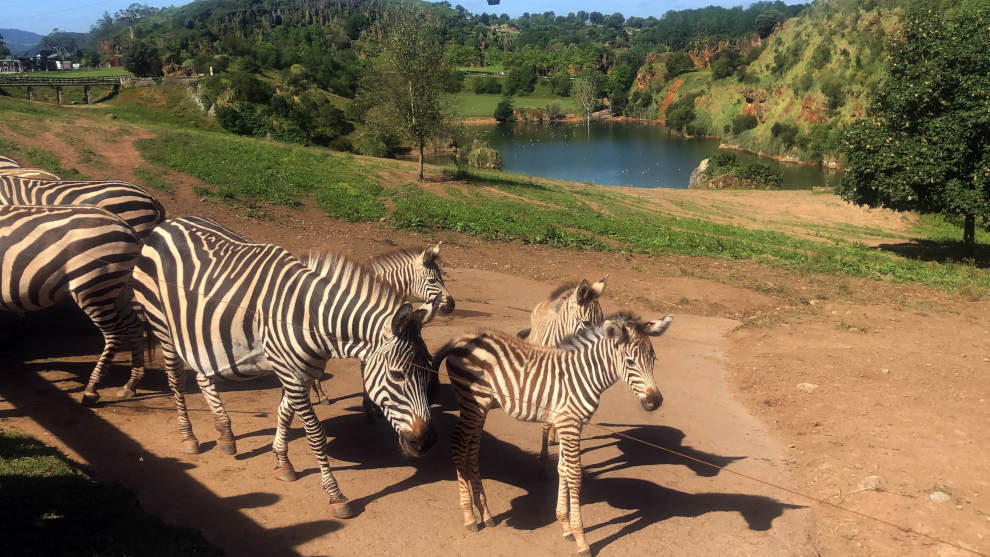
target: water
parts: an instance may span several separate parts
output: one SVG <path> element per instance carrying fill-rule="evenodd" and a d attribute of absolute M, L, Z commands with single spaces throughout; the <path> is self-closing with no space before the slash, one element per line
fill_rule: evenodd
<path fill-rule="evenodd" d="M 529 125 L 521 123 L 505 126 L 478 127 L 475 131 L 503 156 L 503 170 L 537 176 L 608 185 L 624 185 L 649 188 L 687 188 L 691 173 L 701 161 L 717 152 L 719 141 L 706 139 L 686 139 L 669 135 L 663 128 L 649 124 L 622 122 L 607 123 L 593 122 L 589 133 L 584 123 L 557 123 L 549 125 Z M 783 186 L 789 189 L 806 189 L 815 186 L 835 186 L 838 180 L 838 173 L 827 169 L 782 163 L 742 153 L 736 153 L 740 160 L 779 166 L 783 173 Z"/>

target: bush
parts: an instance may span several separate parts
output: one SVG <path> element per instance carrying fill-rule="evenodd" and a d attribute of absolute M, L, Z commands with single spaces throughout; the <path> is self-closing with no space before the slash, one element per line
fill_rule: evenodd
<path fill-rule="evenodd" d="M 809 65 L 812 69 L 817 70 L 822 69 L 831 60 L 834 44 L 828 40 L 823 40 L 818 46 L 812 54 L 809 60 Z"/>
<path fill-rule="evenodd" d="M 493 115 L 496 120 L 501 123 L 514 120 L 515 118 L 513 108 L 513 102 L 511 97 L 506 97 L 498 103 Z"/>
<path fill-rule="evenodd" d="M 123 62 L 125 68 L 136 76 L 141 77 L 156 77 L 162 75 L 162 65 L 158 49 L 149 43 L 142 41 L 137 41 L 125 50 Z"/>
<path fill-rule="evenodd" d="M 230 82 L 233 93 L 233 98 L 239 101 L 260 104 L 268 104 L 271 100 L 275 90 L 267 83 L 261 80 L 252 74 L 241 71 L 233 73 L 230 77 Z"/>
<path fill-rule="evenodd" d="M 471 86 L 474 93 L 479 94 L 501 94 L 503 87 L 500 79 L 492 78 L 475 78 Z"/>
<path fill-rule="evenodd" d="M 757 127 L 758 123 L 757 117 L 750 114 L 738 115 L 732 119 L 732 130 L 734 135 L 738 135 L 753 128 Z"/>
<path fill-rule="evenodd" d="M 668 110 L 666 122 L 669 127 L 677 130 L 681 130 L 692 122 L 696 116 L 693 108 L 684 105 Z"/>
<path fill-rule="evenodd" d="M 786 124 L 778 122 L 771 127 L 771 132 L 774 137 L 780 140 L 783 145 L 790 147 L 794 145 L 799 132 L 798 126 L 791 124 Z"/>
<path fill-rule="evenodd" d="M 535 69 L 533 65 L 527 63 L 510 71 L 503 87 L 504 92 L 509 95 L 514 95 L 521 92 L 526 93 L 532 93 L 535 88 L 536 80 L 537 79 Z"/>
<path fill-rule="evenodd" d="M 665 64 L 666 68 L 667 78 L 669 79 L 681 74 L 694 70 L 694 65 L 691 59 L 686 52 L 678 52 L 670 55 Z"/>
<path fill-rule="evenodd" d="M 845 102 L 845 94 L 842 83 L 839 79 L 832 78 L 823 82 L 821 86 L 822 93 L 828 98 L 828 111 L 834 111 L 841 107 Z"/>
<path fill-rule="evenodd" d="M 564 97 L 570 96 L 572 85 L 571 76 L 565 72 L 558 72 L 551 77 L 551 90 L 552 94 Z"/>
<path fill-rule="evenodd" d="M 741 57 L 738 51 L 732 48 L 727 48 L 719 51 L 715 56 L 712 61 L 711 67 L 712 71 L 712 77 L 716 80 L 728 77 L 734 73 L 741 63 Z"/>
<path fill-rule="evenodd" d="M 560 104 L 561 103 L 553 102 L 546 105 L 546 114 L 548 119 L 553 120 L 557 120 L 562 119 L 566 116 L 566 112 Z"/>

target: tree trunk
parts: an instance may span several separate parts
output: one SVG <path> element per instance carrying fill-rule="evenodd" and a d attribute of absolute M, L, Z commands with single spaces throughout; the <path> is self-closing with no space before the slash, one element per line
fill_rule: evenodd
<path fill-rule="evenodd" d="M 971 248 L 975 246 L 975 215 L 971 214 L 965 215 L 964 232 L 964 244 L 971 247 Z"/>
<path fill-rule="evenodd" d="M 418 155 L 419 153 L 419 179 L 422 180 L 424 179 L 424 143 L 421 139 L 419 142 Z"/>

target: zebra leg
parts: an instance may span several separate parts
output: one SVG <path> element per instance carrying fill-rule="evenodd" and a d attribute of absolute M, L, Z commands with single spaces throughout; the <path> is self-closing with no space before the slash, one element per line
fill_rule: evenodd
<path fill-rule="evenodd" d="M 317 458 L 321 472 L 323 490 L 330 496 L 330 503 L 331 511 L 336 518 L 349 518 L 354 515 L 346 497 L 342 494 L 332 473 L 327 452 L 327 441 L 326 434 L 312 406 L 309 396 L 309 391 L 311 387 L 307 381 L 298 392 L 285 391 L 295 412 L 300 418 L 304 425 L 311 450 Z"/>
<path fill-rule="evenodd" d="M 288 398 L 283 389 L 278 410 L 278 424 L 273 445 L 273 449 L 276 459 L 276 464 L 273 470 L 273 475 L 279 480 L 288 482 L 297 480 L 296 473 L 287 455 L 287 434 L 295 414 Z"/>
<path fill-rule="evenodd" d="M 127 383 L 121 389 L 118 393 L 118 397 L 125 399 L 132 398 L 136 393 L 136 385 L 142 380 L 145 370 L 144 348 L 145 332 L 142 322 L 135 316 L 132 321 L 128 325 L 128 332 L 131 339 L 131 374 Z M 148 334 L 152 334 L 149 329 Z M 133 315 L 133 309 L 130 314 Z"/>
<path fill-rule="evenodd" d="M 580 506 L 580 493 L 582 478 L 582 471 L 580 451 L 580 425 L 567 424 L 558 429 L 560 448 L 559 459 L 561 464 L 557 467 L 561 474 L 561 486 L 565 485 L 563 479 L 566 477 L 566 500 L 561 500 L 565 495 L 562 489 L 558 496 L 558 519 L 560 519 L 560 503 L 567 505 L 569 518 L 569 532 L 577 544 L 578 548 L 578 554 L 583 557 L 591 557 L 591 552 L 585 538 Z M 569 538 L 567 528 L 564 536 Z"/>
<path fill-rule="evenodd" d="M 549 444 L 549 436 L 554 427 L 550 424 L 542 424 L 542 432 L 541 451 L 539 459 L 539 464 L 538 479 L 542 481 L 547 479 L 548 475 L 547 471 L 549 458 L 549 452 L 548 448 Z"/>
<path fill-rule="evenodd" d="M 473 511 L 470 474 L 467 457 L 470 443 L 468 428 L 463 420 L 465 411 L 462 407 L 461 417 L 455 426 L 451 436 L 451 451 L 457 474 L 460 504 L 464 517 L 464 527 L 470 531 L 478 531 L 479 527 Z"/>
<path fill-rule="evenodd" d="M 163 353 L 169 385 L 175 401 L 177 412 L 177 422 L 180 435 L 182 439 L 182 452 L 186 454 L 197 454 L 199 450 L 198 442 L 193 433 L 191 424 L 188 415 L 184 397 L 186 373 L 181 361 L 170 345 L 163 344 Z"/>
<path fill-rule="evenodd" d="M 474 512 L 475 507 L 486 526 L 495 526 L 494 521 L 488 509 L 479 470 L 478 459 L 481 437 L 484 425 L 492 399 L 481 399 L 459 396 L 460 405 L 459 420 L 452 435 L 451 450 L 457 472 L 461 506 L 464 516 L 464 527 L 471 531 L 477 531 L 479 527 Z M 466 392 L 457 394 L 469 396 Z"/>
<path fill-rule="evenodd" d="M 223 405 L 212 380 L 203 374 L 196 374 L 196 378 L 201 391 L 211 409 L 214 416 L 216 430 L 219 432 L 220 436 L 217 442 L 218 448 L 225 454 L 232 455 L 236 454 L 236 442 L 231 427 L 231 420 Z"/>
<path fill-rule="evenodd" d="M 76 293 L 72 292 L 73 299 L 76 303 L 86 314 L 103 335 L 105 344 L 102 352 L 84 390 L 81 401 L 83 405 L 91 405 L 97 402 L 100 397 L 95 388 L 102 380 L 107 367 L 111 364 L 117 352 L 126 344 L 130 335 L 116 323 L 119 318 L 115 311 L 108 317 L 101 314 L 108 310 L 113 311 L 105 305 L 93 306 L 86 306 L 84 301 Z"/>
<path fill-rule="evenodd" d="M 472 464 L 472 492 L 474 496 L 474 503 L 486 527 L 494 527 L 496 524 L 488 508 L 486 494 L 483 487 L 479 466 L 479 459 L 481 436 L 483 430 L 484 420 L 486 416 L 482 415 L 482 421 L 476 429 L 476 435 L 472 437 L 469 458 Z"/>
<path fill-rule="evenodd" d="M 322 388 L 321 382 L 319 378 L 314 380 L 313 386 L 313 390 L 316 396 L 316 400 L 315 404 L 331 404 L 330 398 L 326 395 Z"/>

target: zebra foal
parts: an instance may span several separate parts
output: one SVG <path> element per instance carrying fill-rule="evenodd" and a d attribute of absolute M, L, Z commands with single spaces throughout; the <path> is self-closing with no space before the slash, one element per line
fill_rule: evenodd
<path fill-rule="evenodd" d="M 276 478 L 288 481 L 296 479 L 287 452 L 287 431 L 296 413 L 303 422 L 310 447 L 319 463 L 324 491 L 329 495 L 332 513 L 342 519 L 353 514 L 331 471 L 325 433 L 308 396 L 314 380 L 322 374 L 328 358 L 359 358 L 367 363 L 363 387 L 399 435 L 399 443 L 404 453 L 418 457 L 435 443 L 426 391 L 430 356 L 421 337 L 421 326 L 432 318 L 436 305 L 415 310 L 393 289 L 360 264 L 336 254 L 325 255 L 308 267 L 279 246 L 254 243 L 211 220 L 192 217 L 166 220 L 148 236 L 132 278 L 133 290 L 162 349 L 169 383 L 175 399 L 184 453 L 199 452 L 185 406 L 183 361 L 195 372 L 197 381 L 213 413 L 221 450 L 230 454 L 237 452 L 229 418 L 215 390 L 216 378 L 238 381 L 274 372 L 283 386 L 273 447 Z"/>
<path fill-rule="evenodd" d="M 130 304 L 130 293 L 126 286 L 140 251 L 140 243 L 131 227 L 115 215 L 96 207 L 0 205 L 0 310 L 19 312 L 34 311 L 50 307 L 70 297 L 102 333 L 105 345 L 82 396 L 83 404 L 95 403 L 100 397 L 95 388 L 116 353 L 128 345 L 132 350 L 132 374 L 123 392 L 131 393 L 145 371 L 141 347 L 142 327 Z"/>
<path fill-rule="evenodd" d="M 604 314 L 598 300 L 607 285 L 608 274 L 599 281 L 590 285 L 584 278 L 579 284 L 563 284 L 554 289 L 547 298 L 536 305 L 531 315 L 531 328 L 520 332 L 519 336 L 539 346 L 557 347 L 564 338 L 603 321 Z M 546 465 L 549 459 L 549 440 L 552 435 L 556 439 L 556 433 L 552 424 L 546 423 L 542 425 L 541 450 L 539 459 L 541 479 L 545 476 Z"/>
<path fill-rule="evenodd" d="M 139 239 L 143 239 L 156 225 L 165 219 L 165 209 L 155 197 L 139 186 L 118 180 L 82 181 L 61 180 L 57 181 L 31 179 L 0 174 L 0 205 L 94 205 L 117 215 L 132 227 Z"/>
<path fill-rule="evenodd" d="M 575 539 L 580 555 L 590 555 L 590 549 L 585 540 L 579 502 L 581 481 L 580 438 L 583 426 L 588 423 L 596 410 L 603 392 L 620 378 L 626 382 L 647 411 L 657 410 L 663 401 L 653 377 L 655 354 L 649 337 L 662 335 L 672 322 L 672 315 L 646 324 L 630 313 L 623 312 L 608 317 L 603 322 L 564 339 L 558 348 L 538 347 L 500 332 L 484 332 L 454 339 L 440 350 L 434 358 L 434 370 L 446 359 L 448 374 L 460 407 L 460 414 L 451 439 L 452 456 L 457 470 L 460 498 L 466 529 L 477 530 L 476 509 L 487 526 L 494 525 L 482 484 L 478 463 L 481 435 L 487 414 L 495 400 L 511 416 L 520 420 L 554 424 L 560 440 L 559 483 L 556 515 L 562 526 L 564 537 Z"/>

